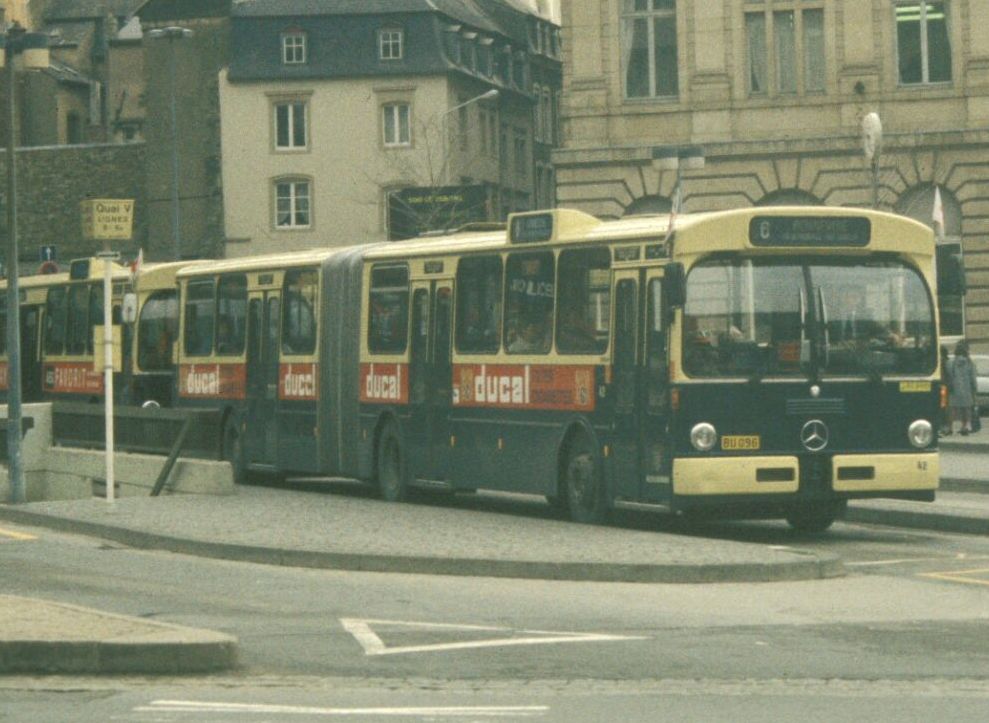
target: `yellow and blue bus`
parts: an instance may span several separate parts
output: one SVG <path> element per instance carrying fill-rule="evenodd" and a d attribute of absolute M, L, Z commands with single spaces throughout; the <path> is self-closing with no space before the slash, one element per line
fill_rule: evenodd
<path fill-rule="evenodd" d="M 94 258 L 72 260 L 68 272 L 27 276 L 19 279 L 20 297 L 22 397 L 25 402 L 52 400 L 99 402 L 104 396 L 104 377 L 102 368 L 97 368 L 96 329 L 102 328 L 104 261 Z M 176 272 L 195 263 L 188 262 L 146 263 L 136 270 L 117 262 L 112 265 L 112 320 L 120 340 L 120 369 L 114 380 L 115 398 L 123 404 L 170 406 L 173 402 L 175 373 L 174 344 L 178 327 L 178 306 Z M 0 390 L 6 396 L 6 350 L 0 345 Z M 126 321 L 122 310 L 128 295 L 135 319 Z M 1 282 L 0 294 L 7 286 Z"/>
<path fill-rule="evenodd" d="M 782 517 L 801 530 L 829 527 L 850 499 L 874 497 L 932 500 L 938 483 L 936 424 L 940 405 L 933 235 L 925 226 L 895 215 L 854 209 L 780 207 L 605 221 L 568 209 L 515 214 L 506 228 L 277 257 L 208 263 L 179 273 L 183 302 L 179 392 L 183 403 L 224 405 L 228 455 L 237 470 L 348 476 L 373 481 L 388 500 L 403 500 L 419 487 L 455 491 L 483 488 L 544 495 L 580 522 L 600 522 L 614 508 L 641 508 L 744 517 Z"/>

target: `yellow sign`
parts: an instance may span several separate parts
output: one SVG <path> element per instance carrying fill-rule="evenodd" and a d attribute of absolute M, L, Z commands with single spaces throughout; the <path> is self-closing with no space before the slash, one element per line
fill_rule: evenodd
<path fill-rule="evenodd" d="M 750 451 L 759 450 L 761 446 L 761 439 L 759 435 L 724 435 L 721 440 L 721 446 L 722 450 L 726 450 L 739 451 L 746 450 Z"/>
<path fill-rule="evenodd" d="M 105 337 L 105 327 L 101 324 L 93 327 L 94 345 L 93 372 L 104 372 L 105 349 L 104 345 Z M 112 325 L 112 367 L 115 372 L 123 372 L 122 357 L 122 332 L 120 324 Z"/>
<path fill-rule="evenodd" d="M 930 392 L 932 389 L 932 383 L 929 381 L 901 381 L 899 385 L 899 389 L 901 393 L 917 393 Z"/>
<path fill-rule="evenodd" d="M 130 240 L 132 235 L 134 199 L 90 199 L 80 203 L 83 237 L 88 240 Z"/>

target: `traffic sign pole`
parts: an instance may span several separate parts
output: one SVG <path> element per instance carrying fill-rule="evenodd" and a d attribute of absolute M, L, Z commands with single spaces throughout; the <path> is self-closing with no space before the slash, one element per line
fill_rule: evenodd
<path fill-rule="evenodd" d="M 115 500 L 114 439 L 114 407 L 113 354 L 112 299 L 112 264 L 116 254 L 107 251 L 97 255 L 104 259 L 104 287 L 103 291 L 104 319 L 104 338 L 103 342 L 104 370 L 105 424 L 105 433 L 106 497 L 108 503 L 113 504 Z"/>

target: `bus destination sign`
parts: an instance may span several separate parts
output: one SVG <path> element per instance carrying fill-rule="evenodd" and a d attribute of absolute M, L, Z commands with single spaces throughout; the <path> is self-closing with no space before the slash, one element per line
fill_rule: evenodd
<path fill-rule="evenodd" d="M 871 222 L 869 218 L 841 216 L 760 216 L 752 217 L 749 227 L 749 240 L 755 246 L 784 247 L 788 246 L 803 247 L 817 246 L 828 247 L 842 246 L 863 247 L 869 244 L 871 237 Z"/>
<path fill-rule="evenodd" d="M 539 213 L 513 217 L 511 222 L 510 239 L 512 243 L 535 243 L 549 241 L 553 235 L 553 213 Z"/>

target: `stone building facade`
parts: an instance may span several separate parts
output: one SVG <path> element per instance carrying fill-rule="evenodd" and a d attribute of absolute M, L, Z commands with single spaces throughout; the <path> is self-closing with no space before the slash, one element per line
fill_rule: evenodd
<path fill-rule="evenodd" d="M 377 0 L 359 3 L 316 3 L 305 0 L 251 0 L 232 7 L 230 65 L 220 75 L 226 253 L 232 256 L 408 237 L 430 229 L 457 227 L 466 222 L 504 218 L 506 213 L 550 204 L 554 185 L 550 155 L 558 137 L 557 112 L 562 82 L 558 26 L 538 13 L 538 5 L 516 0 Z"/>
<path fill-rule="evenodd" d="M 102 248 L 101 242 L 82 240 L 79 203 L 90 197 L 135 199 L 134 236 L 130 242 L 114 242 L 113 249 L 131 259 L 147 242 L 147 222 L 144 185 L 145 161 L 145 143 L 97 144 L 17 149 L 18 197 L 18 247 L 22 273 L 31 273 L 38 267 L 40 247 L 51 245 L 56 247 L 59 263 L 64 266 L 69 260 L 91 255 Z M 6 175 L 6 151 L 0 151 L 0 178 Z M 0 240 L 6 240 L 6 224 L 0 224 Z"/>
<path fill-rule="evenodd" d="M 205 258 L 223 256 L 223 197 L 221 183 L 218 72 L 228 61 L 231 0 L 148 0 L 137 11 L 143 32 L 145 121 L 142 133 L 147 142 L 147 180 L 148 245 L 144 254 L 155 260 L 173 259 L 175 252 L 172 195 L 173 169 L 173 151 L 178 162 L 179 230 L 179 255 L 183 258 Z M 191 37 L 172 41 L 149 38 L 148 31 L 173 25 L 193 31 Z M 176 144 L 172 143 L 171 112 L 172 92 L 170 66 L 172 52 L 175 63 Z"/>
<path fill-rule="evenodd" d="M 670 209 L 676 172 L 657 170 L 651 159 L 656 146 L 701 146 L 705 168 L 682 172 L 684 201 L 687 212 L 792 202 L 847 206 L 876 206 L 930 223 L 936 186 L 944 202 L 947 241 L 959 241 L 964 249 L 968 288 L 964 303 L 943 325 L 948 338 L 966 334 L 976 347 L 989 348 L 989 4 L 980 0 L 575 0 L 562 4 L 564 43 L 564 148 L 556 151 L 557 202 L 606 217 Z M 863 154 L 862 121 L 872 111 L 881 117 L 884 133 L 875 173 Z"/>

